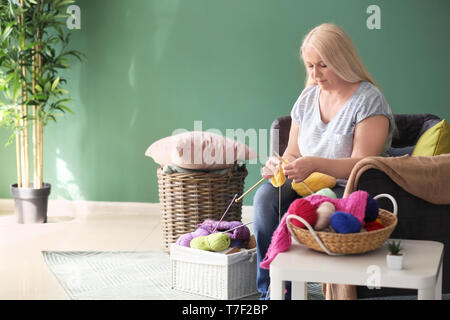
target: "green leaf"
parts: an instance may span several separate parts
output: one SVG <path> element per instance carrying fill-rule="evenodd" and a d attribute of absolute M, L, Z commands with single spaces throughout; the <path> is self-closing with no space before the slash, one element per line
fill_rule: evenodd
<path fill-rule="evenodd" d="M 51 82 L 49 81 L 45 83 L 44 88 L 45 91 L 50 91 L 51 86 Z"/>
<path fill-rule="evenodd" d="M 12 26 L 16 23 L 15 22 L 11 22 L 5 27 L 4 31 L 3 31 L 1 36 L 2 42 L 6 40 L 9 36 L 13 30 Z"/>
<path fill-rule="evenodd" d="M 70 113 L 73 114 L 75 113 L 71 110 L 71 109 L 64 105 L 60 105 L 59 107 L 65 111 Z"/>
<path fill-rule="evenodd" d="M 56 88 L 60 80 L 60 79 L 59 75 L 54 81 L 51 87 L 51 91 L 54 91 Z"/>
<path fill-rule="evenodd" d="M 60 6 L 64 6 L 70 4 L 72 4 L 76 1 L 72 0 L 65 0 L 61 2 L 57 5 Z"/>
<path fill-rule="evenodd" d="M 39 44 L 39 41 L 35 41 L 37 42 L 30 43 L 23 48 L 24 51 L 26 51 L 30 49 Z"/>
<path fill-rule="evenodd" d="M 6 77 L 7 78 L 1 79 L 1 81 L 0 90 L 4 90 L 7 85 L 8 85 L 11 80 L 15 75 L 16 74 L 12 73 L 11 74 Z"/>
<path fill-rule="evenodd" d="M 53 91 L 61 94 L 68 94 L 69 92 L 68 90 L 64 89 L 57 89 Z"/>

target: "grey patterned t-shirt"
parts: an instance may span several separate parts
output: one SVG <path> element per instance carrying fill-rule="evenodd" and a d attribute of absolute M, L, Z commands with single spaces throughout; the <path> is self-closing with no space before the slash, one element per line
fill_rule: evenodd
<path fill-rule="evenodd" d="M 383 149 L 382 156 L 386 156 L 391 145 L 392 135 L 395 125 L 393 115 L 390 107 L 384 96 L 377 87 L 368 82 L 362 81 L 354 93 L 347 101 L 334 117 L 328 123 L 324 123 L 321 118 L 318 99 L 319 99 L 320 87 L 316 85 L 304 89 L 300 96 L 295 103 L 291 112 L 291 117 L 299 127 L 298 145 L 302 156 L 314 156 L 326 158 L 343 158 L 350 157 L 353 149 L 353 138 L 355 125 L 361 121 L 371 116 L 378 115 L 385 115 L 390 121 L 389 133 Z"/>

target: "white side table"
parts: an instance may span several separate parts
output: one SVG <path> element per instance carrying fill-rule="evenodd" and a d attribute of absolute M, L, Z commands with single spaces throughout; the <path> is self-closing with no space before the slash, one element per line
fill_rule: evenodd
<path fill-rule="evenodd" d="M 403 269 L 396 271 L 388 269 L 386 263 L 386 257 L 388 250 L 386 244 L 374 251 L 368 253 L 355 255 L 331 256 L 324 253 L 317 252 L 303 245 L 293 243 L 290 249 L 277 255 L 270 265 L 271 293 L 271 299 L 276 300 L 284 299 L 284 293 L 285 281 L 292 281 L 292 299 L 306 299 L 306 282 L 332 283 L 369 286 L 374 287 L 388 287 L 418 289 L 418 300 L 442 299 L 442 284 L 443 244 L 435 241 L 409 240 L 402 240 L 404 259 Z"/>

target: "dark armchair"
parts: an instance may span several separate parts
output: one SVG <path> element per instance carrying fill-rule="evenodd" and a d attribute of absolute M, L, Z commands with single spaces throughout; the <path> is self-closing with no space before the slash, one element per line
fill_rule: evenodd
<path fill-rule="evenodd" d="M 407 192 L 390 179 L 384 172 L 374 169 L 369 169 L 359 178 L 357 189 L 366 191 L 372 196 L 382 193 L 388 193 L 394 196 L 398 204 L 398 224 L 390 238 L 425 240 L 432 240 L 442 242 L 444 246 L 443 279 L 443 293 L 450 293 L 450 205 L 434 205 Z M 390 155 L 397 156 L 411 153 L 420 136 L 428 129 L 440 121 L 439 117 L 429 114 L 399 114 L 394 116 L 397 128 L 394 133 Z M 272 124 L 270 145 L 271 155 L 275 151 L 282 154 L 287 146 L 291 121 L 290 115 L 276 119 Z M 400 289 L 386 288 L 370 290 L 366 287 L 357 287 L 358 298 L 381 297 L 399 295 L 416 295 L 417 291 L 406 289 Z M 392 204 L 387 199 L 378 201 L 381 208 L 392 211 Z"/>

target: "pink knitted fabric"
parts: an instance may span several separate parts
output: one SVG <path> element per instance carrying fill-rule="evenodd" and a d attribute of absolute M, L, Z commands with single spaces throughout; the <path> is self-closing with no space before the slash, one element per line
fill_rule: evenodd
<path fill-rule="evenodd" d="M 325 201 L 333 203 L 336 209 L 336 211 L 340 211 L 351 214 L 359 220 L 362 226 L 365 226 L 365 221 L 364 221 L 368 195 L 367 191 L 355 191 L 345 198 L 341 199 L 336 199 L 325 196 L 319 195 L 313 195 L 303 198 L 308 201 L 315 206 L 319 207 L 318 206 Z"/>
<path fill-rule="evenodd" d="M 288 250 L 291 245 L 292 240 L 287 225 L 286 220 L 288 215 L 293 214 L 298 215 L 302 215 L 302 213 L 307 213 L 311 211 L 314 211 L 318 208 L 309 202 L 303 199 L 296 199 L 295 212 L 291 210 L 294 206 L 291 205 L 288 210 L 283 216 L 279 225 L 272 235 L 272 239 L 264 260 L 260 262 L 260 267 L 264 269 L 269 269 L 271 263 L 279 253 Z"/>

